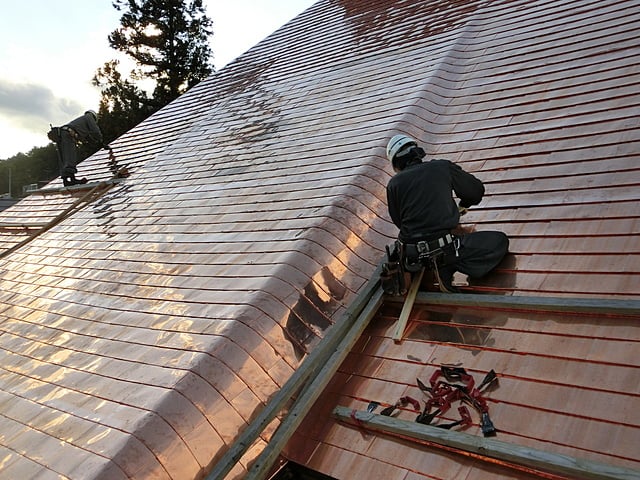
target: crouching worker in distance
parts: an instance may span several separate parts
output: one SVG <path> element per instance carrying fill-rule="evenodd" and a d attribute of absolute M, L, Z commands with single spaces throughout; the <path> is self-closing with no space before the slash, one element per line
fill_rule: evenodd
<path fill-rule="evenodd" d="M 87 183 L 87 178 L 76 178 L 77 166 L 81 159 L 78 147 L 79 143 L 90 142 L 101 146 L 103 142 L 102 133 L 97 123 L 97 116 L 96 112 L 92 110 L 88 110 L 81 116 L 58 128 L 60 137 L 56 139 L 57 146 L 60 157 L 60 175 L 63 181 L 63 186 L 70 186 Z M 108 148 L 108 146 L 103 146 L 103 148 Z"/>
<path fill-rule="evenodd" d="M 448 293 L 459 292 L 452 284 L 454 272 L 458 271 L 472 278 L 482 277 L 496 267 L 508 251 L 509 239 L 504 233 L 496 231 L 474 232 L 456 236 L 451 231 L 458 226 L 460 217 L 469 207 L 479 204 L 484 194 L 484 186 L 480 180 L 457 165 L 447 160 L 434 159 L 424 163 L 425 152 L 414 139 L 404 135 L 395 135 L 388 143 L 386 151 L 396 173 L 387 184 L 387 200 L 390 217 L 399 230 L 397 246 L 404 266 L 409 271 L 416 271 L 425 266 L 433 269 L 441 291 Z M 458 197 L 459 204 L 454 200 L 453 193 Z"/>

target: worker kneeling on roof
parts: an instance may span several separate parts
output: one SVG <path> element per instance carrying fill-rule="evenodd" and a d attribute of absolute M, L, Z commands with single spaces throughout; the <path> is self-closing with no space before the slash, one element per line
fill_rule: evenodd
<path fill-rule="evenodd" d="M 77 172 L 77 166 L 80 161 L 78 147 L 78 143 L 89 142 L 104 146 L 102 147 L 108 149 L 111 148 L 103 144 L 103 135 L 97 123 L 97 116 L 96 112 L 92 110 L 88 110 L 81 116 L 71 121 L 65 125 L 59 128 L 59 137 L 56 141 L 58 148 L 61 162 L 60 169 L 60 175 L 63 181 L 63 186 L 70 186 L 87 183 L 87 179 L 83 178 L 77 179 L 75 176 Z"/>
<path fill-rule="evenodd" d="M 508 251 L 509 239 L 503 232 L 494 231 L 472 232 L 459 237 L 451 233 L 458 226 L 460 217 L 469 207 L 479 204 L 484 194 L 484 186 L 480 180 L 457 165 L 447 160 L 435 159 L 424 163 L 425 152 L 414 139 L 404 135 L 395 135 L 388 143 L 386 151 L 396 173 L 387 184 L 387 198 L 390 217 L 400 231 L 398 238 L 404 260 L 406 265 L 416 264 L 432 252 L 438 252 L 435 271 L 441 292 L 458 292 L 452 284 L 453 275 L 457 270 L 473 278 L 482 277 L 497 266 Z M 459 200 L 457 205 L 453 196 L 454 191 Z"/>

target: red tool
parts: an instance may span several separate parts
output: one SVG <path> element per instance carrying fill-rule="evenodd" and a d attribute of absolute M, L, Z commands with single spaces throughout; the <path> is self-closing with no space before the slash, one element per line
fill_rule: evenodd
<path fill-rule="evenodd" d="M 480 423 L 482 432 L 486 436 L 494 435 L 496 430 L 489 416 L 488 404 L 480 391 L 498 379 L 493 369 L 489 372 L 478 388 L 475 388 L 475 381 L 472 376 L 467 373 L 464 368 L 458 367 L 441 366 L 431 377 L 429 382 L 431 386 L 427 387 L 417 378 L 418 387 L 430 397 L 420 415 L 416 419 L 417 423 L 430 424 L 436 417 L 443 414 L 449 410 L 454 402 L 459 401 L 469 404 L 477 410 L 481 419 Z M 457 409 L 462 417 L 459 421 L 444 425 L 435 425 L 444 428 L 450 428 L 457 425 L 463 425 L 467 426 L 471 424 L 471 419 L 467 408 L 462 406 Z M 440 380 L 440 377 L 444 377 L 446 381 Z"/>

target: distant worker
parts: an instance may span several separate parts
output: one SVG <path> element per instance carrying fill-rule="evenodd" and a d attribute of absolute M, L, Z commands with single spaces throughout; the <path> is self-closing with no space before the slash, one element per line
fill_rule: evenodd
<path fill-rule="evenodd" d="M 485 191 L 483 184 L 480 180 L 457 165 L 447 160 L 434 159 L 424 163 L 425 152 L 414 139 L 404 135 L 395 135 L 388 143 L 386 151 L 396 173 L 387 184 L 387 197 L 389 214 L 393 222 L 400 230 L 398 238 L 406 258 L 410 263 L 422 251 L 442 248 L 443 255 L 439 257 L 435 274 L 441 291 L 448 293 L 459 292 L 452 284 L 454 272 L 458 271 L 473 278 L 482 277 L 496 267 L 508 251 L 509 239 L 504 233 L 496 231 L 471 232 L 458 237 L 451 232 L 458 226 L 460 217 L 472 206 L 480 203 Z M 458 205 L 453 198 L 454 191 L 459 200 Z"/>
<path fill-rule="evenodd" d="M 103 138 L 102 133 L 97 123 L 97 116 L 96 112 L 92 110 L 88 110 L 81 116 L 59 128 L 59 134 L 57 142 L 60 158 L 60 175 L 63 181 L 64 186 L 69 186 L 87 183 L 87 179 L 83 178 L 77 179 L 75 176 L 77 172 L 77 165 L 80 161 L 78 149 L 78 144 L 88 142 L 98 144 L 109 150 L 109 147 L 103 145 Z"/>

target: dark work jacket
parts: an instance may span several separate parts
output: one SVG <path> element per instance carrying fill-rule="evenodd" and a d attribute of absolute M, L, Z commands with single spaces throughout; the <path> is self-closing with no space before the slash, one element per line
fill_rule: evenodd
<path fill-rule="evenodd" d="M 387 195 L 388 209 L 392 220 L 399 229 L 399 239 L 405 242 L 417 241 L 439 237 L 457 226 L 459 222 L 459 210 L 452 193 L 453 191 L 460 200 L 460 205 L 466 207 L 478 204 L 484 194 L 484 187 L 481 181 L 455 164 L 447 160 L 432 160 L 428 162 L 412 164 L 392 177 L 387 186 Z"/>
<path fill-rule="evenodd" d="M 85 114 L 73 120 L 66 125 L 70 127 L 78 134 L 78 139 L 83 142 L 88 140 L 93 143 L 102 144 L 103 140 L 102 134 L 93 115 L 89 113 L 85 113 Z"/>

